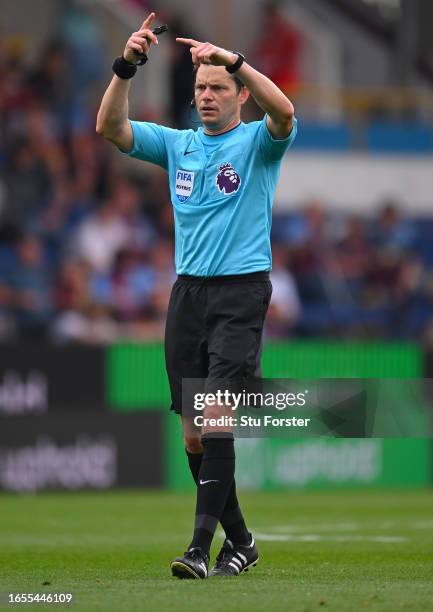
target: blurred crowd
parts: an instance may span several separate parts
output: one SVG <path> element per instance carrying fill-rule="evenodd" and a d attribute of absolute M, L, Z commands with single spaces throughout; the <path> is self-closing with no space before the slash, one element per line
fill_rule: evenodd
<path fill-rule="evenodd" d="M 117 339 L 152 340 L 162 339 L 169 293 L 176 274 L 173 267 L 173 221 L 166 177 L 161 170 L 141 165 L 139 172 L 133 172 L 121 154 L 95 134 L 96 101 L 85 97 L 89 82 L 94 85 L 101 76 L 99 63 L 88 61 L 83 72 L 83 54 L 91 52 L 69 46 L 62 40 L 49 43 L 38 63 L 28 67 L 19 48 L 3 46 L 0 58 L 0 342 L 12 341 L 18 338 L 59 342 L 104 343 Z M 433 338 L 433 260 L 430 243 L 432 220 L 404 218 L 395 202 L 382 203 L 373 219 L 326 212 L 326 202 L 301 202 L 298 210 L 281 215 L 274 221 L 272 282 L 274 289 L 266 326 L 266 336 L 279 339 L 293 336 Z M 174 75 L 190 73 L 189 57 L 173 56 Z M 173 107 L 172 125 L 183 125 L 184 115 L 175 116 L 183 102 L 179 99 Z M 294 71 L 278 77 L 290 88 L 296 85 L 297 76 Z M 285 42 L 294 49 L 300 44 L 294 32 L 286 32 Z M 190 84 L 181 93 L 174 80 L 172 90 L 189 100 Z"/>
<path fill-rule="evenodd" d="M 131 178 L 122 168 L 122 155 L 95 133 L 96 101 L 92 104 L 83 94 L 88 88 L 77 86 L 71 48 L 63 42 L 51 41 L 38 63 L 30 69 L 23 60 L 21 49 L 13 45 L 2 48 L 0 69 L 0 339 L 7 340 L 20 337 L 61 341 L 106 342 L 121 335 L 132 337 L 161 337 L 168 295 L 173 278 L 173 224 L 164 172 L 144 170 Z"/>
<path fill-rule="evenodd" d="M 396 201 L 383 202 L 372 217 L 362 217 L 358 215 L 326 212 L 324 204 L 316 200 L 305 204 L 299 211 L 274 218 L 273 245 L 273 268 L 274 300 L 271 306 L 268 329 L 269 336 L 278 338 L 293 334 L 305 336 L 317 336 L 359 338 L 416 339 L 431 343 L 433 339 L 433 250 L 431 239 L 433 228 L 433 218 L 404 217 Z"/>

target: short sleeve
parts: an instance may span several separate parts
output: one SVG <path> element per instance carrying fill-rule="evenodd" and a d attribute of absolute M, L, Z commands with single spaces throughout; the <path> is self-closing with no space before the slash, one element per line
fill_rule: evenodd
<path fill-rule="evenodd" d="M 168 167 L 168 158 L 166 141 L 164 131 L 167 129 L 162 126 L 153 123 L 134 121 L 130 120 L 133 133 L 133 145 L 130 151 L 121 151 L 132 157 L 158 165 L 165 169 Z"/>
<path fill-rule="evenodd" d="M 297 131 L 297 120 L 294 116 L 292 129 L 289 135 L 284 139 L 275 139 L 270 132 L 267 125 L 266 120 L 267 115 L 265 115 L 259 127 L 259 147 L 265 159 L 272 161 L 280 161 L 288 149 L 290 148 L 296 137 Z"/>

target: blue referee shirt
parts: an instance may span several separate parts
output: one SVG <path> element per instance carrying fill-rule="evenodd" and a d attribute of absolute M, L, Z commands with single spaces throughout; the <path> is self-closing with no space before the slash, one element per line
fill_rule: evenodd
<path fill-rule="evenodd" d="M 241 274 L 270 270 L 272 265 L 270 238 L 272 206 L 282 158 L 296 137 L 297 123 L 295 118 L 292 131 L 286 139 L 278 140 L 274 139 L 267 128 L 265 115 L 262 121 L 243 123 L 226 133 L 215 136 L 206 135 L 202 127 L 197 130 L 176 130 L 151 123 L 131 121 L 134 139 L 133 146 L 127 155 L 162 166 L 168 172 L 175 222 L 175 261 L 177 273 L 198 276 L 209 276 Z"/>

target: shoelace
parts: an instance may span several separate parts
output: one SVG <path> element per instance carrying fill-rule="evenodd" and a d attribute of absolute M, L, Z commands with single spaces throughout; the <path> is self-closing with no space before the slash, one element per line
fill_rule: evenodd
<path fill-rule="evenodd" d="M 221 566 L 224 562 L 228 562 L 230 561 L 229 556 L 232 557 L 233 555 L 233 548 L 226 542 L 225 541 L 221 550 L 217 556 L 216 561 L 216 565 Z"/>
<path fill-rule="evenodd" d="M 189 550 L 184 553 L 184 556 L 193 560 L 205 561 L 205 559 L 202 555 L 198 549 L 191 549 L 193 550 Z"/>

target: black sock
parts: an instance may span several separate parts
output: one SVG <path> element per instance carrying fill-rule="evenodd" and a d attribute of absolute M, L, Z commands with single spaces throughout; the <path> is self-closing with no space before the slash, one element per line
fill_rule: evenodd
<path fill-rule="evenodd" d="M 190 453 L 187 449 L 186 451 L 189 467 L 195 483 L 197 486 L 199 475 L 199 473 L 202 461 L 203 456 L 203 452 L 199 453 Z"/>
<path fill-rule="evenodd" d="M 194 534 L 189 548 L 194 547 L 201 547 L 205 553 L 209 555 L 210 547 L 216 527 L 224 509 L 228 495 L 234 479 L 235 458 L 233 438 L 208 437 L 202 439 L 204 451 L 198 477 L 196 510 Z"/>
<path fill-rule="evenodd" d="M 251 540 L 251 537 L 246 526 L 238 501 L 235 481 L 234 479 L 228 495 L 225 507 L 220 519 L 221 524 L 228 539 L 237 544 L 249 544 Z"/>
<path fill-rule="evenodd" d="M 229 491 L 225 507 L 223 513 L 220 518 L 220 522 L 228 539 L 235 543 L 248 544 L 250 541 L 250 535 L 246 526 L 238 501 L 236 490 L 235 480 L 233 479 L 232 485 Z M 191 473 L 196 484 L 198 483 L 200 469 L 203 457 L 203 453 L 189 453 L 187 450 L 186 452 Z"/>

